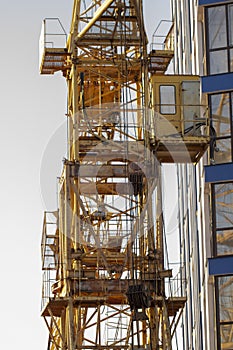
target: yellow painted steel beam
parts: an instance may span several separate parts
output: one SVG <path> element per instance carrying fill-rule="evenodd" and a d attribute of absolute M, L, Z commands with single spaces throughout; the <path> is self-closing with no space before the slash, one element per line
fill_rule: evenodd
<path fill-rule="evenodd" d="M 76 37 L 75 40 L 77 41 L 83 37 L 87 32 L 96 22 L 108 8 L 113 2 L 115 0 L 106 0 L 98 9 L 91 20 L 89 22 L 83 29 Z"/>

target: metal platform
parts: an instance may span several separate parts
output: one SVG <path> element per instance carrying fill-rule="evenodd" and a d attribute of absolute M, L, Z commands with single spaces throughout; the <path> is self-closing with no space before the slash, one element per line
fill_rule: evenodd
<path fill-rule="evenodd" d="M 62 71 L 64 72 L 68 67 L 67 58 L 68 60 L 69 55 L 66 48 L 44 48 L 43 56 L 42 57 L 40 67 L 40 73 L 42 74 L 46 74 L 50 75 L 53 74 L 58 71 Z"/>
<path fill-rule="evenodd" d="M 127 304 L 127 300 L 126 295 L 119 291 L 115 290 L 115 294 L 109 292 L 108 295 L 97 296 L 97 295 L 88 296 L 88 295 L 84 296 L 80 296 L 74 297 L 74 307 L 80 305 L 84 307 L 95 307 L 98 305 L 110 304 L 114 305 L 118 305 Z M 47 303 L 42 311 L 41 315 L 45 317 L 47 316 L 51 316 L 51 312 L 54 317 L 60 317 L 64 309 L 68 306 L 69 302 L 69 298 L 57 298 L 55 299 L 50 299 Z M 186 302 L 186 297 L 171 297 L 166 300 L 168 313 L 168 317 L 174 317 L 184 306 Z M 155 301 L 153 301 L 154 306 L 161 306 L 162 300 L 163 302 L 163 297 L 158 296 Z M 90 284 L 90 280 L 86 283 Z"/>
<path fill-rule="evenodd" d="M 166 71 L 171 61 L 174 56 L 174 51 L 172 50 L 152 50 L 149 55 L 149 71 L 154 74 L 164 74 Z"/>
<path fill-rule="evenodd" d="M 189 137 L 177 139 L 173 138 L 165 138 L 161 140 L 151 140 L 151 149 L 154 153 L 159 162 L 164 163 L 197 163 L 206 151 L 208 147 L 209 143 L 209 137 Z"/>

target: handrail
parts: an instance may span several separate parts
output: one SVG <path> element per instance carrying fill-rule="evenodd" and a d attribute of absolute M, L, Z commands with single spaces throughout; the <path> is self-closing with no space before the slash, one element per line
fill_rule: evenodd
<path fill-rule="evenodd" d="M 160 139 L 164 137 L 167 138 L 176 138 L 182 140 L 186 136 L 192 136 L 197 138 L 199 137 L 209 139 L 209 121 L 208 116 L 202 116 L 198 117 L 191 116 L 188 118 L 183 119 L 183 116 L 177 119 L 174 113 L 174 119 L 168 119 L 167 115 L 163 115 L 157 112 L 153 112 L 151 116 L 151 136 L 155 137 Z M 176 122 L 180 124 L 180 130 L 177 130 L 175 126 Z M 183 107 L 188 107 L 193 105 L 183 105 Z M 202 105 L 194 105 L 199 107 Z M 166 106 L 172 106 L 172 104 Z M 172 117 L 172 114 L 169 116 Z"/>
<path fill-rule="evenodd" d="M 48 242 L 48 240 L 54 239 L 55 241 L 56 237 L 57 223 L 57 218 L 55 214 L 55 212 L 50 211 L 46 211 L 44 212 L 43 225 L 42 231 L 41 248 L 42 270 L 47 270 L 48 269 L 48 265 L 50 265 L 49 261 L 53 260 L 54 262 L 55 258 L 55 255 L 50 246 L 51 242 Z M 51 233 L 48 232 L 48 225 L 52 225 L 55 232 Z M 53 215 L 54 217 L 54 221 L 52 221 L 48 219 L 48 215 Z"/>
<path fill-rule="evenodd" d="M 44 17 L 44 21 L 53 20 L 55 20 L 59 22 L 61 29 L 62 27 L 63 32 L 67 39 L 67 34 L 65 29 L 63 25 L 62 24 L 62 23 L 59 18 L 55 17 L 53 18 L 52 16 L 51 18 L 49 17 L 45 18 Z"/>
<path fill-rule="evenodd" d="M 44 271 L 43 275 L 42 276 L 42 286 L 41 305 L 41 309 L 42 311 L 48 301 L 52 298 L 54 298 L 54 295 L 52 289 L 52 285 L 58 281 L 57 276 L 57 272 L 59 267 L 66 265 L 64 264 L 56 264 L 56 268 L 55 269 L 55 265 L 52 263 L 49 264 L 49 269 Z"/>
<path fill-rule="evenodd" d="M 39 46 L 39 60 L 40 66 L 43 59 L 45 50 L 47 48 L 66 48 L 67 42 L 67 34 L 64 27 L 61 22 L 59 18 L 45 18 L 42 23 L 41 34 L 40 33 Z M 57 22 L 59 27 L 60 27 L 60 32 L 58 29 L 58 32 L 54 31 L 50 33 L 47 29 L 47 22 L 52 22 L 50 21 L 55 21 Z M 62 38 L 62 46 L 61 44 L 57 39 L 58 38 Z"/>
<path fill-rule="evenodd" d="M 153 50 L 156 45 L 162 47 L 162 49 L 172 49 L 172 45 L 173 46 L 172 44 L 170 48 L 165 47 L 167 46 L 166 45 L 167 40 L 171 34 L 171 33 L 173 26 L 173 21 L 171 20 L 161 20 L 157 26 L 152 36 L 151 50 Z M 169 30 L 168 30 L 166 35 L 161 34 L 157 34 L 157 33 L 162 25 L 165 23 L 170 23 L 170 25 Z M 156 41 L 156 39 L 162 39 L 164 40 L 160 40 Z"/>

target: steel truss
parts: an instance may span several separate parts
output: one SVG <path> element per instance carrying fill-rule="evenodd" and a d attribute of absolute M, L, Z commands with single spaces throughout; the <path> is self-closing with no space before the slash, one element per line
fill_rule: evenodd
<path fill-rule="evenodd" d="M 171 271 L 164 268 L 163 237 L 163 227 L 160 184 L 160 166 L 150 149 L 149 90 L 147 42 L 143 21 L 142 0 L 107 0 L 83 1 L 75 0 L 70 34 L 67 41 L 67 48 L 56 52 L 59 62 L 59 51 L 63 62 L 59 67 L 67 81 L 68 93 L 68 120 L 69 150 L 60 181 L 58 225 L 57 229 L 58 235 L 51 245 L 55 260 L 54 269 L 57 281 L 51 285 L 53 296 L 47 300 L 42 313 L 49 331 L 48 350 L 83 349 L 115 350 L 132 349 L 172 349 L 172 339 L 185 299 L 165 297 L 165 278 L 171 277 Z M 47 50 L 44 57 L 45 62 L 50 62 L 50 73 L 56 70 L 56 58 Z"/>

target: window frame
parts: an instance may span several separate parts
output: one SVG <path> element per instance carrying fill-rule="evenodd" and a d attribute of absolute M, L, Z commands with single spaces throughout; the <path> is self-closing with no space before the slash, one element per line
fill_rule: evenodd
<path fill-rule="evenodd" d="M 233 327 L 233 320 L 231 321 L 221 321 L 220 318 L 220 302 L 219 283 L 219 278 L 224 277 L 233 276 L 233 275 L 226 275 L 222 276 L 217 276 L 214 278 L 215 282 L 215 299 L 216 315 L 216 319 L 217 337 L 217 348 L 221 350 L 223 349 L 221 345 L 221 326 L 228 325 L 232 325 Z"/>
<path fill-rule="evenodd" d="M 230 32 L 230 27 L 229 10 L 230 6 L 233 6 L 233 2 L 225 4 L 223 3 L 216 5 L 209 6 L 205 8 L 205 21 L 206 43 L 206 61 L 207 75 L 225 74 L 228 73 L 233 72 L 233 66 L 231 70 L 231 49 L 233 53 L 233 32 L 231 35 Z M 209 12 L 208 12 L 210 8 L 217 8 L 219 7 L 224 7 L 225 11 L 226 21 L 226 46 L 219 47 L 211 49 L 209 46 Z M 227 71 L 216 73 L 210 73 L 211 69 L 210 62 L 210 54 L 213 52 L 224 51 L 224 49 L 227 53 Z M 230 38 L 232 38 L 232 44 L 230 44 Z"/>
<path fill-rule="evenodd" d="M 174 117 L 177 113 L 177 85 L 173 84 L 160 84 L 159 87 L 159 113 L 162 115 L 174 115 Z M 162 95 L 161 88 L 165 88 L 163 87 L 169 87 L 174 89 L 174 104 L 166 104 L 162 103 L 162 98 L 161 100 Z M 166 113 L 162 112 L 162 107 L 168 107 L 166 106 L 170 107 L 174 107 L 174 112 L 172 113 Z"/>
<path fill-rule="evenodd" d="M 217 227 L 217 220 L 216 201 L 216 185 L 232 184 L 232 189 L 233 187 L 233 181 L 229 181 L 227 182 L 220 182 L 211 184 L 211 202 L 212 212 L 212 255 L 215 257 L 219 257 L 224 256 L 233 255 L 233 250 L 232 253 L 226 254 L 227 253 L 219 254 L 218 252 L 217 233 L 221 231 L 228 231 L 233 230 L 233 223 L 232 226 L 222 227 Z"/>
<path fill-rule="evenodd" d="M 212 134 L 212 137 L 214 137 L 213 142 L 210 142 L 210 158 L 214 160 L 214 153 L 215 143 L 214 141 L 223 140 L 231 140 L 230 145 L 231 143 L 231 160 L 227 163 L 229 163 L 233 162 L 233 90 L 229 90 L 231 91 L 223 91 L 211 94 L 208 94 L 209 118 L 210 116 L 210 126 L 214 131 L 213 118 L 214 113 L 213 110 L 213 105 L 211 100 L 212 96 L 227 94 L 228 94 L 229 104 L 229 109 L 230 117 L 229 115 L 230 125 L 230 131 L 229 135 L 224 136 L 220 136 L 216 135 L 215 138 Z M 219 164 L 224 164 L 222 163 L 216 163 Z"/>

